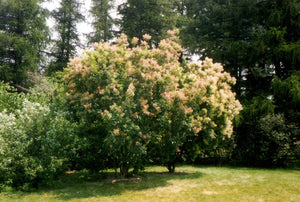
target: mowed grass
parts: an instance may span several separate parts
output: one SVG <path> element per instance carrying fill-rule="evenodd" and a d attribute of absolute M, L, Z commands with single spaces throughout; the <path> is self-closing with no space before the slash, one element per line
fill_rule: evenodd
<path fill-rule="evenodd" d="M 82 172 L 68 174 L 52 188 L 42 189 L 29 193 L 11 190 L 6 190 L 0 194 L 0 201 L 76 201 L 296 201 L 300 201 L 300 170 L 272 169 L 262 169 L 231 167 L 210 167 L 182 166 L 176 167 L 176 174 L 168 174 L 166 168 L 157 166 L 152 167 L 147 167 L 144 172 L 133 178 L 127 181 L 117 181 L 113 179 L 113 173 L 108 171 L 99 175 L 92 176 Z"/>

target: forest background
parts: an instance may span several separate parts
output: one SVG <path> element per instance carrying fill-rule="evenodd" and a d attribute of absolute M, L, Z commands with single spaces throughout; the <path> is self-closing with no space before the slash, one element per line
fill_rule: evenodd
<path fill-rule="evenodd" d="M 203 131 L 196 137 L 185 136 L 184 140 L 171 135 L 172 142 L 177 142 L 176 147 L 170 146 L 164 157 L 152 151 L 160 151 L 156 145 L 169 145 L 163 140 L 166 134 L 162 134 L 160 139 L 151 140 L 147 148 L 140 147 L 131 154 L 135 172 L 148 163 L 165 164 L 171 172 L 173 162 L 202 163 L 229 163 L 237 165 L 278 167 L 299 165 L 300 81 L 299 65 L 300 61 L 300 0 L 258 0 L 254 1 L 240 0 L 129 0 L 121 3 L 111 0 L 93 0 L 88 14 L 81 10 L 83 2 L 76 0 L 60 0 L 58 8 L 48 10 L 45 3 L 50 2 L 45 0 L 0 0 L 0 63 L 1 97 L 0 104 L 1 118 L 0 135 L 1 145 L 0 168 L 3 174 L 0 179 L 4 182 L 17 187 L 36 186 L 43 180 L 55 178 L 58 170 L 73 169 L 87 169 L 98 171 L 107 167 L 120 167 L 122 175 L 127 175 L 127 161 L 116 161 L 116 155 L 106 152 L 99 144 L 111 147 L 107 141 L 117 142 L 113 139 L 106 140 L 101 134 L 110 133 L 103 125 L 107 117 L 89 117 L 83 111 L 83 106 L 70 105 L 68 82 L 65 78 L 71 75 L 68 65 L 71 59 L 78 55 L 79 49 L 91 49 L 95 43 L 106 43 L 122 47 L 116 38 L 122 37 L 121 33 L 127 34 L 130 49 L 137 45 L 143 45 L 142 41 L 146 39 L 148 46 L 147 51 L 159 49 L 161 41 L 170 38 L 168 30 L 179 30 L 180 41 L 175 41 L 183 47 L 177 61 L 184 67 L 189 63 L 192 55 L 197 54 L 204 65 L 207 57 L 223 65 L 225 71 L 237 79 L 232 88 L 244 109 L 233 120 L 233 133 L 231 137 L 219 136 Z M 77 27 L 79 23 L 90 21 L 92 31 L 86 34 L 86 40 L 82 40 Z M 136 157 L 146 153 L 152 157 L 145 158 Z M 49 28 L 47 20 L 52 19 L 53 27 Z M 78 94 L 85 95 L 83 89 L 77 88 Z M 102 123 L 91 121 L 86 123 L 83 119 L 96 120 Z M 93 81 L 87 80 L 90 86 L 94 85 Z M 98 76 L 104 80 L 103 74 Z M 140 41 L 135 44 L 133 39 Z M 79 86 L 83 84 L 74 82 Z"/>

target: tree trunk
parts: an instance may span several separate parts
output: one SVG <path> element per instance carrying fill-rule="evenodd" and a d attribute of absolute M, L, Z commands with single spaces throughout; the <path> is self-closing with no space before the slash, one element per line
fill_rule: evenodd
<path fill-rule="evenodd" d="M 242 93 L 241 86 L 242 76 L 241 72 L 241 68 L 240 67 L 236 67 L 234 68 L 235 70 L 235 74 L 236 80 L 235 91 L 238 98 L 240 98 Z"/>
<path fill-rule="evenodd" d="M 129 168 L 127 164 L 126 163 L 120 166 L 120 174 L 121 178 L 124 178 L 128 176 L 128 174 Z"/>
<path fill-rule="evenodd" d="M 275 72 L 276 76 L 278 76 L 281 80 L 282 78 L 282 70 L 280 62 L 276 62 L 275 65 Z"/>
<path fill-rule="evenodd" d="M 175 173 L 175 163 L 168 163 L 167 166 L 169 173 Z"/>

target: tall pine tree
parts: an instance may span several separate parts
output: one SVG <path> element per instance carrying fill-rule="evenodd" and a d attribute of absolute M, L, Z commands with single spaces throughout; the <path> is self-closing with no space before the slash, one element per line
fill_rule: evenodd
<path fill-rule="evenodd" d="M 236 77 L 237 81 L 236 86 L 236 92 L 239 98 L 242 95 L 245 88 L 243 77 L 248 68 L 254 64 L 256 60 L 250 60 L 249 53 L 249 47 L 253 38 L 255 35 L 254 31 L 256 30 L 255 26 L 257 12 L 252 1 L 240 0 L 242 1 L 224 0 L 220 1 L 214 0 L 187 0 L 183 3 L 185 4 L 187 20 L 185 25 L 181 27 L 181 35 L 184 47 L 193 53 L 199 54 L 202 59 L 209 57 L 223 64 L 226 70 Z"/>
<path fill-rule="evenodd" d="M 92 15 L 94 20 L 93 19 L 92 25 L 94 29 L 94 32 L 89 35 L 89 41 L 90 43 L 99 42 L 107 42 L 114 37 L 113 24 L 114 26 L 114 20 L 110 14 L 111 11 L 113 7 L 113 0 L 93 0 L 92 3 L 92 7 L 90 11 Z"/>
<path fill-rule="evenodd" d="M 47 13 L 40 6 L 41 0 L 1 0 L 0 3 L 0 80 L 11 83 L 13 85 L 27 87 L 31 84 L 28 81 L 28 73 L 36 71 L 41 67 L 41 63 L 43 59 L 43 49 L 45 48 L 48 41 L 49 31 L 46 25 L 46 17 Z"/>
<path fill-rule="evenodd" d="M 181 24 L 181 36 L 184 47 L 188 48 L 191 52 L 201 55 L 202 59 L 206 57 L 211 57 L 216 61 L 222 63 L 227 71 L 231 72 L 237 79 L 236 91 L 239 97 L 243 97 L 248 100 L 254 96 L 264 95 L 264 96 L 272 94 L 271 84 L 274 73 L 280 78 L 287 78 L 295 70 L 299 67 L 300 56 L 299 51 L 300 16 L 299 14 L 300 4 L 299 0 L 260 0 L 254 1 L 242 0 L 238 1 L 232 0 L 178 0 L 183 10 L 181 11 L 186 17 L 186 23 Z"/>
<path fill-rule="evenodd" d="M 121 31 L 130 37 L 130 38 L 135 37 L 142 39 L 143 34 L 148 34 L 152 36 L 150 44 L 155 45 L 166 35 L 166 31 L 175 27 L 176 23 L 176 12 L 172 12 L 173 5 L 172 1 L 168 0 L 128 0 L 127 2 L 119 6 L 118 10 L 122 17 L 120 24 Z"/>
<path fill-rule="evenodd" d="M 80 8 L 81 4 L 76 0 L 61 0 L 60 6 L 58 9 L 53 11 L 52 15 L 56 22 L 55 26 L 58 33 L 58 38 L 54 42 L 54 47 L 53 54 L 54 60 L 49 66 L 47 70 L 49 74 L 58 71 L 62 71 L 64 67 L 66 67 L 69 60 L 71 58 L 76 54 L 76 48 L 80 46 L 79 35 L 76 25 L 84 19 L 84 16 L 80 12 Z"/>
<path fill-rule="evenodd" d="M 262 44 L 266 47 L 265 54 L 266 59 L 266 63 L 270 65 L 274 65 L 275 69 L 275 73 L 279 78 L 284 79 L 290 76 L 295 70 L 299 70 L 300 64 L 300 0 L 265 0 L 267 1 L 262 1 L 257 4 L 259 11 L 259 24 L 264 28 L 264 32 L 261 38 L 263 38 Z"/>

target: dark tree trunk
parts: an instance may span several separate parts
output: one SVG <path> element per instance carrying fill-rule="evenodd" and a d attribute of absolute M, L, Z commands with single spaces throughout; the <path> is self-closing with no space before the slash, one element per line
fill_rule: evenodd
<path fill-rule="evenodd" d="M 235 72 L 236 82 L 235 89 L 237 97 L 240 98 L 242 93 L 241 86 L 242 76 L 241 72 L 241 68 L 239 67 L 235 67 L 234 70 L 235 68 Z"/>
<path fill-rule="evenodd" d="M 124 164 L 120 166 L 120 174 L 121 178 L 124 178 L 128 176 L 128 174 L 129 168 L 127 164 Z"/>
<path fill-rule="evenodd" d="M 169 173 L 175 173 L 175 163 L 168 163 L 167 166 Z"/>
<path fill-rule="evenodd" d="M 282 78 L 282 70 L 281 63 L 280 62 L 276 62 L 275 65 L 275 72 L 276 76 L 278 76 L 281 80 Z"/>

